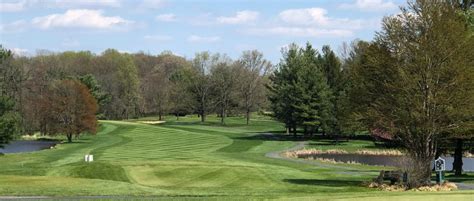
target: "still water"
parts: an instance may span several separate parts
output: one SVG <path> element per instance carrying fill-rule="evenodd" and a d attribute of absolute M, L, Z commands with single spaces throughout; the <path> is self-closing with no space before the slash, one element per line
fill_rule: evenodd
<path fill-rule="evenodd" d="M 27 140 L 21 140 L 17 141 L 13 141 L 6 145 L 5 145 L 4 149 L 0 148 L 0 153 L 6 153 L 4 154 L 13 153 L 29 152 L 36 151 L 46 149 L 48 149 L 58 143 L 57 141 L 47 141 Z"/>

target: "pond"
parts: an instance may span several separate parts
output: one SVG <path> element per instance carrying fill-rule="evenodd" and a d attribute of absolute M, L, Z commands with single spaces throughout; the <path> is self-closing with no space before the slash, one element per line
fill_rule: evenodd
<path fill-rule="evenodd" d="M 13 153 L 29 152 L 36 151 L 45 149 L 49 149 L 49 148 L 58 144 L 58 141 L 50 141 L 30 140 L 20 140 L 18 141 L 13 141 L 6 145 L 4 145 L 4 149 L 0 148 L 0 153 L 6 153 L 4 154 Z"/>
<path fill-rule="evenodd" d="M 387 156 L 371 155 L 349 154 L 316 154 L 307 157 L 328 159 L 337 161 L 342 162 L 355 162 L 368 165 L 393 166 L 400 166 L 404 160 L 404 156 Z M 463 171 L 474 171 L 474 158 L 463 158 Z M 453 157 L 446 156 L 441 158 L 446 159 L 446 170 L 452 170 Z"/>

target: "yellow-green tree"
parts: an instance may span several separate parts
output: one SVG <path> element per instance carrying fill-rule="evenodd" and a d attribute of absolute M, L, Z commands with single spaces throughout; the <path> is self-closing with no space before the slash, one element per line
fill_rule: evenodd
<path fill-rule="evenodd" d="M 418 0 L 409 2 L 407 7 L 401 9 L 401 14 L 385 18 L 383 22 L 382 31 L 378 33 L 373 45 L 369 49 L 377 50 L 369 52 L 367 68 L 371 68 L 376 72 L 377 77 L 367 77 L 374 87 L 367 93 L 372 96 L 376 96 L 365 114 L 373 120 L 377 120 L 377 126 L 400 138 L 414 164 L 411 172 L 409 183 L 413 187 L 429 183 L 431 173 L 431 162 L 435 157 L 437 141 L 461 126 L 465 126 L 467 120 L 474 114 L 474 61 L 472 57 L 474 53 L 474 38 L 466 25 L 466 18 L 458 14 L 459 7 L 457 1 L 438 1 Z"/>

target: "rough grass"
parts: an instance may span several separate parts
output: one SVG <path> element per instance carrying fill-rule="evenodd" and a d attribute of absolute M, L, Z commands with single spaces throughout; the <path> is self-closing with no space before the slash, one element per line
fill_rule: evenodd
<path fill-rule="evenodd" d="M 150 118 L 128 121 L 102 121 L 101 131 L 96 136 L 86 135 L 72 143 L 60 144 L 56 149 L 27 153 L 0 156 L 0 195 L 95 196 L 127 195 L 138 196 L 154 196 L 158 198 L 181 199 L 196 198 L 206 200 L 212 199 L 219 200 L 232 198 L 251 199 L 294 199 L 298 200 L 333 199 L 342 199 L 387 196 L 406 196 L 395 192 L 387 193 L 365 187 L 361 184 L 377 176 L 379 168 L 361 165 L 333 164 L 329 167 L 320 167 L 308 164 L 265 157 L 265 153 L 289 148 L 297 144 L 290 140 L 277 140 L 265 134 L 283 130 L 282 125 L 262 116 L 251 121 L 251 125 L 246 125 L 243 117 L 228 118 L 225 125 L 219 125 L 219 119 L 210 116 L 208 122 L 201 124 L 196 116 L 182 118 L 176 122 L 172 117 L 166 119 L 166 123 L 155 125 L 143 124 L 138 121 L 152 121 L 157 119 Z M 94 154 L 94 163 L 82 162 L 85 154 Z M 470 194 L 460 194 L 456 192 L 448 192 L 440 195 L 454 195 L 461 200 Z M 407 198 L 422 198 L 426 193 L 410 193 Z M 324 149 L 335 149 L 343 145 L 333 146 Z"/>
<path fill-rule="evenodd" d="M 95 162 L 89 163 L 83 162 L 79 162 L 76 164 L 71 164 L 67 167 L 71 168 L 67 171 L 68 175 L 66 176 L 82 178 L 96 179 L 107 180 L 118 181 L 129 182 L 128 176 L 126 174 L 124 170 L 121 166 L 117 165 L 113 165 L 109 163 L 103 162 Z"/>

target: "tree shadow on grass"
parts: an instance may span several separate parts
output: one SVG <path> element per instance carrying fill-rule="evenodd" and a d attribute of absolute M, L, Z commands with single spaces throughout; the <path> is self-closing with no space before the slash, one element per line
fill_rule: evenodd
<path fill-rule="evenodd" d="M 319 141 L 314 141 L 308 144 L 308 145 L 315 146 L 335 146 L 333 145 L 344 146 L 348 144 L 345 142 L 338 142 L 336 145 L 335 141 L 331 140 L 321 140 Z"/>
<path fill-rule="evenodd" d="M 69 141 L 65 140 L 61 143 L 64 144 L 82 144 L 89 143 L 92 141 L 88 140 L 74 140 L 71 142 L 67 142 Z M 60 142 L 61 141 L 57 142 L 60 143 Z"/>
<path fill-rule="evenodd" d="M 223 124 L 219 121 L 208 121 L 204 122 L 198 121 L 169 121 L 159 124 L 155 124 L 153 125 L 160 126 L 181 126 L 198 125 L 202 126 L 219 127 L 230 127 L 230 128 L 234 127 L 238 127 L 245 126 L 245 124 L 233 123 L 227 123 Z"/>
<path fill-rule="evenodd" d="M 362 185 L 362 181 L 350 180 L 330 180 L 324 179 L 320 180 L 316 179 L 285 179 L 282 181 L 294 184 L 303 185 L 325 186 L 331 187 L 335 187 L 354 186 L 360 186 Z"/>
<path fill-rule="evenodd" d="M 456 176 L 452 174 L 448 175 L 446 175 L 445 179 L 451 182 L 459 182 L 474 181 L 474 175 L 472 175 L 464 174 L 460 176 Z M 434 176 L 433 178 L 435 178 Z"/>
<path fill-rule="evenodd" d="M 266 133 L 261 133 L 254 135 L 249 136 L 233 137 L 233 139 L 248 140 L 252 140 L 271 141 L 304 141 L 308 140 L 308 138 L 300 137 L 295 138 L 295 137 L 282 134 L 275 134 L 272 132 L 264 132 Z"/>

